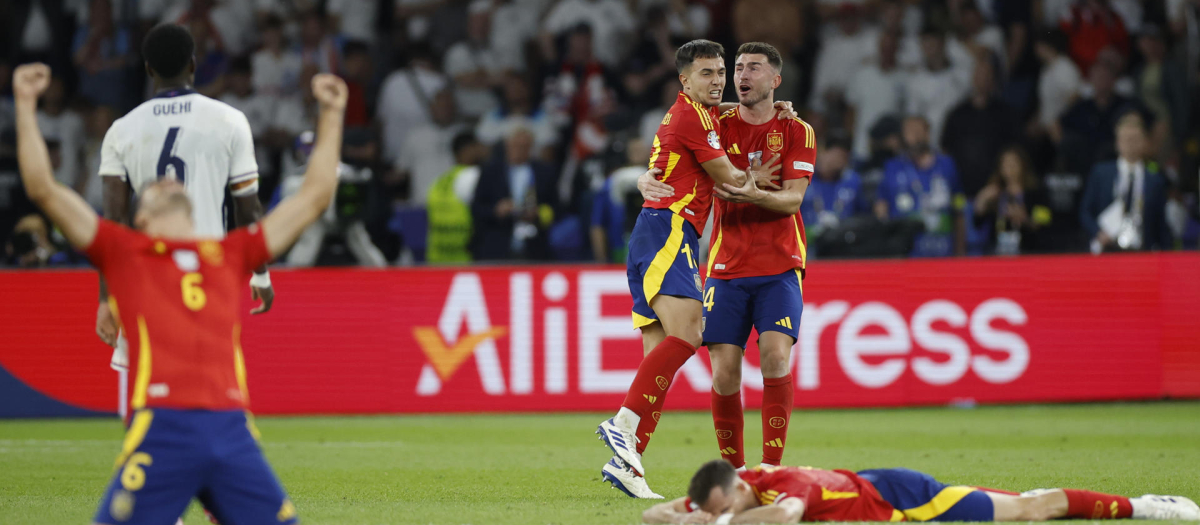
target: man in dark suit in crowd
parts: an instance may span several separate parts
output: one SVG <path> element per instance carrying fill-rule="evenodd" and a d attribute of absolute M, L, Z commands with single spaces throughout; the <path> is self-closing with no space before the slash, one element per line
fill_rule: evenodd
<path fill-rule="evenodd" d="M 1119 119 L 1115 127 L 1116 147 L 1119 157 L 1115 160 L 1096 164 L 1090 174 L 1080 208 L 1080 219 L 1091 240 L 1092 252 L 1127 250 L 1171 249 L 1175 244 L 1166 220 L 1167 182 L 1155 162 L 1144 160 L 1149 148 L 1145 123 L 1140 114 L 1131 111 Z"/>
<path fill-rule="evenodd" d="M 475 260 L 508 260 L 513 259 L 540 260 L 549 259 L 547 231 L 554 220 L 556 207 L 555 174 L 550 166 L 532 158 L 533 134 L 527 127 L 514 127 L 505 139 L 503 157 L 483 167 L 472 206 L 475 228 L 472 249 Z"/>

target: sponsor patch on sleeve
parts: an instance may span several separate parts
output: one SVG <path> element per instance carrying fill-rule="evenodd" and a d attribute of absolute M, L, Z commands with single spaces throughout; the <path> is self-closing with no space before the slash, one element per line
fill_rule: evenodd
<path fill-rule="evenodd" d="M 805 162 L 798 161 L 794 161 L 793 165 L 793 169 L 801 171 L 813 172 L 814 170 L 813 164 Z"/>

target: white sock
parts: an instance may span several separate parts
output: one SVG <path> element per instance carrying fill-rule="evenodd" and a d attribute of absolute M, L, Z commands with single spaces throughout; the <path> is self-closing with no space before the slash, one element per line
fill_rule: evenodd
<path fill-rule="evenodd" d="M 780 465 L 774 465 L 769 463 L 763 462 L 759 464 L 761 465 L 759 466 L 768 467 L 777 467 Z"/>
<path fill-rule="evenodd" d="M 640 421 L 641 417 L 626 407 L 621 407 L 616 416 L 613 418 L 614 422 L 618 427 L 631 433 L 635 433 Z"/>
<path fill-rule="evenodd" d="M 735 471 L 738 472 L 745 472 L 747 469 L 745 465 L 736 468 Z"/>

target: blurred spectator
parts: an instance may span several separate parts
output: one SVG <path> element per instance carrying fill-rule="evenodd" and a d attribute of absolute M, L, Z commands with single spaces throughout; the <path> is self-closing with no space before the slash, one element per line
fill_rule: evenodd
<path fill-rule="evenodd" d="M 444 57 L 443 72 L 454 82 L 454 93 L 460 113 L 468 119 L 475 120 L 496 107 L 498 102 L 493 90 L 501 81 L 502 66 L 488 46 L 490 26 L 491 0 L 475 0 L 469 3 L 467 25 L 467 39 L 451 46 Z"/>
<path fill-rule="evenodd" d="M 941 137 L 942 149 L 953 158 L 959 170 L 965 195 L 971 199 L 984 186 L 995 167 L 997 158 L 1001 149 L 1018 141 L 1020 137 L 1020 128 L 1014 110 L 997 96 L 993 60 L 981 60 L 976 62 L 969 97 L 952 110 L 947 119 Z"/>
<path fill-rule="evenodd" d="M 481 118 L 475 130 L 476 136 L 484 145 L 491 146 L 501 141 L 515 127 L 527 127 L 534 131 L 536 156 L 544 160 L 548 158 L 547 150 L 558 143 L 558 129 L 553 117 L 534 104 L 533 94 L 527 81 L 522 75 L 510 73 L 503 76 L 502 86 L 504 98 L 501 104 Z"/>
<path fill-rule="evenodd" d="M 505 70 L 516 71 L 525 71 L 527 67 L 527 45 L 538 36 L 538 24 L 545 0 L 498 0 L 491 17 L 490 46 L 498 67 Z"/>
<path fill-rule="evenodd" d="M 16 224 L 4 247 L 5 265 L 26 268 L 32 268 L 43 267 L 62 260 L 55 245 L 49 239 L 50 230 L 46 220 L 41 215 L 31 214 L 21 218 Z"/>
<path fill-rule="evenodd" d="M 1063 112 L 1069 107 L 1078 94 L 1083 84 L 1079 69 L 1066 55 L 1067 43 L 1065 34 L 1058 31 L 1053 31 L 1043 35 L 1036 43 L 1036 54 L 1043 65 L 1038 84 L 1039 115 L 1038 122 L 1043 128 L 1048 129 L 1054 126 Z"/>
<path fill-rule="evenodd" d="M 553 43 L 554 39 L 582 25 L 588 25 L 594 38 L 595 59 L 608 67 L 620 67 L 624 53 L 628 51 L 628 36 L 632 34 L 636 27 L 636 23 L 626 1 L 620 0 L 562 0 L 555 3 L 550 9 L 542 23 L 542 43 L 543 53 L 553 61 L 557 61 L 558 54 Z"/>
<path fill-rule="evenodd" d="M 663 84 L 660 91 L 660 99 L 657 106 L 644 112 L 639 120 L 638 135 L 647 146 L 651 145 L 661 123 L 666 114 L 677 99 L 682 86 L 676 81 L 670 81 Z"/>
<path fill-rule="evenodd" d="M 781 83 L 775 90 L 775 100 L 802 102 L 796 98 L 800 93 L 801 79 L 800 68 L 792 54 L 804 42 L 805 32 L 804 8 L 800 2 L 780 2 L 776 0 L 734 0 L 732 8 L 731 20 L 733 36 L 736 42 L 766 42 L 775 46 L 781 54 L 782 62 L 782 71 L 795 72 L 783 75 Z M 729 49 L 730 54 L 735 49 Z"/>
<path fill-rule="evenodd" d="M 882 0 L 878 9 L 878 20 L 879 36 L 888 33 L 896 36 L 897 61 L 901 68 L 908 69 L 919 67 L 922 61 L 922 56 L 919 38 L 919 32 L 924 27 L 923 17 L 918 7 L 902 0 Z"/>
<path fill-rule="evenodd" d="M 626 196 L 631 185 L 636 189 L 636 180 L 647 170 L 646 161 L 650 151 L 645 142 L 639 137 L 631 137 L 625 143 L 626 165 L 612 172 L 606 177 L 602 186 L 595 192 L 591 207 L 590 230 L 590 240 L 594 261 L 598 263 L 624 263 L 627 254 L 626 219 Z"/>
<path fill-rule="evenodd" d="M 1015 255 L 1024 252 L 1035 251 L 1042 247 L 1037 236 L 1039 230 L 1050 225 L 1052 214 L 1029 159 L 1021 148 L 1014 146 L 1005 149 L 1001 155 L 995 172 L 988 183 L 974 198 L 973 214 L 976 225 L 991 226 L 987 252 L 996 254 Z"/>
<path fill-rule="evenodd" d="M 675 46 L 671 39 L 666 13 L 662 6 L 653 6 L 645 12 L 644 23 L 632 52 L 623 67 L 623 86 L 625 90 L 625 98 L 634 110 L 642 110 L 656 104 L 663 82 L 674 83 L 677 75 L 674 59 Z"/>
<path fill-rule="evenodd" d="M 813 238 L 820 235 L 822 231 L 837 228 L 842 222 L 856 215 L 867 212 L 869 208 L 863 199 L 862 182 L 858 174 L 851 166 L 851 142 L 845 138 L 832 137 L 826 140 L 825 148 L 817 154 L 817 170 L 808 187 L 800 209 L 807 235 Z"/>
<path fill-rule="evenodd" d="M 369 44 L 374 43 L 376 39 L 376 20 L 378 0 L 328 0 L 325 6 L 326 12 L 330 19 L 329 26 L 336 29 L 335 33 L 348 40 L 360 41 Z"/>
<path fill-rule="evenodd" d="M 417 42 L 425 42 L 429 40 L 431 31 L 430 16 L 443 6 L 449 3 L 449 0 L 394 0 L 394 19 L 403 29 L 410 41 Z"/>
<path fill-rule="evenodd" d="M 254 36 L 253 25 L 254 20 L 247 9 L 249 2 L 209 0 L 174 1 L 171 7 L 165 7 L 162 22 L 170 22 L 189 27 L 194 23 L 201 23 L 213 41 L 214 48 L 229 56 L 235 56 L 248 49 Z"/>
<path fill-rule="evenodd" d="M 473 229 L 472 206 L 480 175 L 480 165 L 488 155 L 487 147 L 478 141 L 470 131 L 464 131 L 454 137 L 452 145 L 455 160 L 454 165 L 433 183 L 426 198 L 428 223 L 428 231 L 426 249 L 426 261 L 432 264 L 468 263 L 472 260 L 470 249 Z"/>
<path fill-rule="evenodd" d="M 374 75 L 374 70 L 369 48 L 365 42 L 359 41 L 347 41 L 343 48 L 343 61 L 341 74 L 347 83 L 349 94 L 347 103 L 345 123 L 346 127 L 358 127 L 370 125 L 370 116 L 375 93 L 372 92 L 372 82 Z"/>
<path fill-rule="evenodd" d="M 330 236 L 335 236 L 344 241 L 346 247 L 360 266 L 381 267 L 387 266 L 387 261 L 382 253 L 372 242 L 363 221 L 363 205 L 366 188 L 373 175 L 369 167 L 357 167 L 344 163 L 338 163 L 338 187 L 333 199 L 321 217 L 302 233 L 287 254 L 286 261 L 291 266 L 310 267 L 316 264 Z M 303 182 L 303 173 L 315 139 L 315 133 L 306 130 L 297 140 L 294 148 L 290 153 L 294 167 L 281 184 L 282 196 L 287 197 L 298 191 Z M 345 138 L 347 142 L 359 141 L 353 146 L 362 146 L 361 142 L 369 139 L 370 134 L 347 132 Z"/>
<path fill-rule="evenodd" d="M 840 107 L 851 80 L 854 75 L 867 60 L 876 53 L 878 34 L 863 28 L 860 7 L 852 3 L 844 3 L 836 12 L 836 25 L 824 34 L 814 73 L 814 82 L 809 105 L 811 109 L 823 113 Z"/>
<path fill-rule="evenodd" d="M 252 55 L 253 84 L 256 91 L 266 96 L 276 96 L 292 94 L 299 88 L 299 78 L 302 67 L 302 62 L 299 54 L 291 49 L 287 44 L 282 20 L 272 16 L 264 20 L 262 32 L 263 47 Z"/>
<path fill-rule="evenodd" d="M 1110 47 L 1122 55 L 1128 55 L 1129 49 L 1128 34 L 1124 23 L 1121 18 L 1112 8 L 1107 0 L 1078 0 L 1066 11 L 1058 26 L 1068 35 L 1070 55 L 1082 71 L 1089 71 L 1099 53 Z"/>
<path fill-rule="evenodd" d="M 111 5 L 108 0 L 92 0 L 88 25 L 80 28 L 76 33 L 72 50 L 75 65 L 79 70 L 80 94 L 92 103 L 123 108 L 130 106 L 130 87 L 126 68 L 130 64 L 134 48 L 133 35 L 125 28 L 116 26 L 113 21 Z"/>
<path fill-rule="evenodd" d="M 386 77 L 380 90 L 376 108 L 376 117 L 382 127 L 383 149 L 386 159 L 394 164 L 398 159 L 410 129 L 430 122 L 430 108 L 433 97 L 447 86 L 447 81 L 435 68 L 433 60 L 427 47 L 423 46 L 415 46 L 409 51 L 409 61 L 407 67 L 394 71 Z"/>
<path fill-rule="evenodd" d="M 1167 198 L 1167 182 L 1154 161 L 1145 161 L 1149 145 L 1144 121 L 1137 113 L 1128 113 L 1119 120 L 1115 129 L 1118 160 L 1096 164 L 1092 169 L 1080 207 L 1080 219 L 1091 240 L 1091 252 L 1096 253 L 1110 251 L 1151 249 L 1168 250 L 1175 246 L 1166 218 Z"/>
<path fill-rule="evenodd" d="M 9 64 L 0 57 L 0 135 L 5 131 L 15 129 L 15 112 L 13 96 L 11 89 L 12 69 Z"/>
<path fill-rule="evenodd" d="M 1195 0 L 1176 0 L 1171 3 L 1175 8 L 1171 10 L 1169 15 L 1173 32 L 1180 48 L 1182 63 L 1193 65 L 1187 69 L 1189 84 L 1194 86 L 1200 76 L 1200 69 L 1194 65 L 1200 64 L 1200 3 Z"/>
<path fill-rule="evenodd" d="M 447 88 L 434 95 L 430 109 L 432 116 L 432 122 L 415 126 L 407 136 L 394 167 L 398 174 L 397 182 L 407 181 L 407 202 L 414 205 L 423 206 L 432 186 L 437 178 L 448 171 L 454 164 L 455 159 L 452 147 L 453 138 L 466 128 L 458 121 L 453 93 Z"/>
<path fill-rule="evenodd" d="M 311 78 L 318 73 L 315 65 L 306 64 L 301 72 L 299 93 L 276 99 L 275 110 L 264 142 L 278 151 L 292 151 L 296 146 L 296 140 L 302 133 L 315 129 L 317 117 L 317 105 L 311 89 Z M 281 157 L 279 173 L 284 176 L 302 172 L 302 166 L 296 164 L 296 158 L 306 159 L 307 155 L 298 156 L 284 153 Z"/>
<path fill-rule="evenodd" d="M 854 154 L 859 157 L 866 157 L 870 154 L 869 139 L 869 130 L 882 117 L 900 112 L 904 101 L 907 82 L 907 76 L 897 65 L 897 48 L 899 35 L 893 32 L 883 32 L 878 39 L 879 50 L 877 60 L 859 69 L 851 81 L 846 96 L 846 102 L 853 108 L 854 122 Z"/>
<path fill-rule="evenodd" d="M 220 94 L 224 88 L 224 75 L 229 64 L 229 58 L 218 41 L 212 38 L 211 27 L 199 19 L 193 19 L 189 28 L 195 44 L 196 68 L 194 79 L 194 85 L 197 91 L 207 96 L 214 97 Z"/>
<path fill-rule="evenodd" d="M 1167 59 L 1167 47 L 1161 30 L 1158 26 L 1145 25 L 1138 38 L 1138 45 L 1144 61 L 1134 74 L 1137 98 L 1154 117 L 1155 126 L 1152 135 L 1154 142 L 1160 145 L 1164 153 L 1169 152 L 1182 143 L 1187 133 L 1189 106 L 1191 102 L 1188 97 L 1186 73 L 1177 61 Z"/>
<path fill-rule="evenodd" d="M 925 30 L 921 36 L 921 44 L 923 60 L 921 67 L 908 77 L 906 91 L 907 113 L 921 115 L 930 123 L 932 137 L 940 137 L 946 116 L 967 92 L 968 84 L 961 70 L 950 63 L 945 47 L 945 34 L 938 30 Z M 968 76 L 971 69 L 966 69 Z"/>
<path fill-rule="evenodd" d="M 1102 59 L 1094 63 L 1089 75 L 1093 93 L 1091 97 L 1078 100 L 1061 117 L 1061 151 L 1067 169 L 1080 173 L 1087 172 L 1093 164 L 1105 158 L 1110 158 L 1113 150 L 1114 130 L 1117 120 L 1125 113 L 1136 108 L 1133 100 L 1118 94 L 1114 90 L 1118 74 L 1117 66 L 1110 61 Z"/>
<path fill-rule="evenodd" d="M 61 164 L 55 173 L 55 177 L 59 182 L 72 188 L 87 200 L 92 201 L 93 194 L 100 196 L 100 184 L 98 180 L 92 182 L 83 169 L 83 161 L 85 134 L 83 117 L 75 110 L 67 107 L 67 97 L 65 81 L 62 76 L 53 76 L 49 87 L 41 99 L 41 106 L 37 114 L 39 127 L 46 138 L 57 142 L 60 146 L 60 160 Z"/>
<path fill-rule="evenodd" d="M 504 260 L 511 259 L 544 260 L 549 256 L 547 230 L 554 220 L 556 199 L 556 181 L 551 167 L 531 157 L 533 134 L 526 128 L 514 128 L 505 141 L 503 158 L 483 167 L 472 205 L 474 224 L 473 255 L 476 260 Z"/>
<path fill-rule="evenodd" d="M 902 132 L 906 153 L 886 164 L 884 177 L 880 185 L 875 206 L 875 215 L 884 220 L 917 220 L 924 224 L 926 232 L 917 237 L 912 255 L 918 257 L 933 257 L 965 254 L 966 242 L 965 220 L 962 213 L 965 201 L 954 163 L 950 157 L 935 152 L 930 141 L 929 125 L 921 116 L 909 116 L 904 120 Z"/>
<path fill-rule="evenodd" d="M 266 135 L 273 122 L 277 100 L 256 91 L 252 81 L 253 75 L 250 58 L 241 57 L 231 61 L 226 77 L 224 94 L 219 99 L 225 103 L 244 113 L 249 123 L 255 144 L 257 162 L 261 179 L 273 179 L 277 173 L 267 142 Z M 260 194 L 270 194 L 264 191 Z"/>
<path fill-rule="evenodd" d="M 1001 68 L 997 77 L 1003 77 L 1008 63 L 1005 37 L 999 27 L 988 23 L 983 14 L 976 3 L 966 0 L 951 1 L 951 6 L 958 6 L 958 20 L 956 37 L 951 46 L 962 49 L 971 57 L 987 57 L 998 61 L 996 65 Z"/>
<path fill-rule="evenodd" d="M 336 40 L 328 31 L 328 23 L 325 16 L 319 10 L 313 10 L 304 14 L 301 21 L 301 29 L 298 50 L 302 63 L 315 65 L 321 73 L 335 73 L 340 71 L 340 41 Z"/>
<path fill-rule="evenodd" d="M 84 194 L 87 201 L 93 208 L 101 211 L 103 204 L 102 182 L 98 174 L 99 170 L 103 140 L 107 131 L 118 116 L 113 108 L 106 106 L 97 106 L 90 109 L 86 117 L 84 154 L 85 156 L 83 176 L 89 179 L 87 183 L 88 192 Z"/>
<path fill-rule="evenodd" d="M 34 61 L 44 61 L 57 70 L 67 67 L 70 61 L 70 49 L 66 46 L 71 43 L 71 21 L 64 11 L 63 2 L 50 0 L 10 0 L 0 4 L 0 28 L 3 36 L 0 36 L 0 60 L 6 59 L 15 63 Z"/>

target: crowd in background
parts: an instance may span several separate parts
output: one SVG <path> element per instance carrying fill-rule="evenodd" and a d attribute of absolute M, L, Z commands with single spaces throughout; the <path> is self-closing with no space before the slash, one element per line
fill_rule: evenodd
<path fill-rule="evenodd" d="M 336 72 L 350 84 L 342 179 L 334 206 L 287 260 L 294 265 L 454 263 L 507 260 L 623 262 L 625 242 L 641 202 L 636 190 L 656 128 L 679 90 L 673 50 L 686 41 L 704 37 L 725 44 L 730 65 L 739 42 L 764 41 L 779 47 L 785 62 L 775 100 L 789 100 L 818 134 L 817 171 L 801 207 L 812 257 L 915 256 L 1196 248 L 1200 157 L 1200 0 L 6 0 L 0 7 L 0 236 L 10 265 L 81 264 L 25 199 L 16 172 L 10 80 L 13 66 L 36 59 L 52 65 L 55 79 L 38 112 L 59 179 L 100 209 L 99 149 L 109 124 L 152 94 L 139 56 L 141 36 L 157 23 L 174 22 L 189 28 L 196 42 L 195 89 L 244 111 L 256 136 L 262 201 L 269 205 L 294 188 L 314 126 L 315 108 L 308 81 L 317 72 Z"/>

